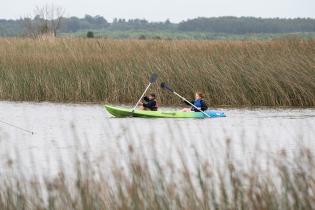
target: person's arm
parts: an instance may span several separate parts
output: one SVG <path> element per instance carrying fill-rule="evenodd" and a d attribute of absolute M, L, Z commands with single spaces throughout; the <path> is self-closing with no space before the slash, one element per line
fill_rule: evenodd
<path fill-rule="evenodd" d="M 206 105 L 205 101 L 202 100 L 201 103 L 201 109 L 202 111 L 206 111 L 208 108 L 207 103 Z"/>
<path fill-rule="evenodd" d="M 149 98 L 146 96 L 144 96 L 143 99 L 145 102 L 149 102 Z"/>
<path fill-rule="evenodd" d="M 191 106 L 191 104 L 194 104 L 194 100 L 191 101 L 189 104 L 187 101 L 184 100 L 183 102 L 186 104 L 186 105 Z M 192 103 L 190 104 L 190 103 Z"/>
<path fill-rule="evenodd" d="M 150 101 L 147 103 L 142 105 L 145 107 L 148 108 L 152 108 L 156 107 L 156 101 Z"/>

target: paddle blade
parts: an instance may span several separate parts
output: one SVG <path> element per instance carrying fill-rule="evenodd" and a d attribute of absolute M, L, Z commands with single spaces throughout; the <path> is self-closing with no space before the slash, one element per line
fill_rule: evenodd
<path fill-rule="evenodd" d="M 151 74 L 150 79 L 150 83 L 152 83 L 156 82 L 157 78 L 158 77 L 156 73 L 152 73 L 154 74 Z"/>
<path fill-rule="evenodd" d="M 160 84 L 161 88 L 162 88 L 172 92 L 174 92 L 174 90 L 169 87 L 166 83 L 163 82 Z"/>

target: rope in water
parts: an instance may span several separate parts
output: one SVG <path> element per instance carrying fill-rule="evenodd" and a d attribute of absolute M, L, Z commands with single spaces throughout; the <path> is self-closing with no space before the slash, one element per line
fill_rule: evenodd
<path fill-rule="evenodd" d="M 25 129 L 20 127 L 7 122 L 0 120 L 0 123 L 2 123 L 10 126 L 23 131 L 30 133 L 33 135 L 35 133 L 33 131 Z"/>

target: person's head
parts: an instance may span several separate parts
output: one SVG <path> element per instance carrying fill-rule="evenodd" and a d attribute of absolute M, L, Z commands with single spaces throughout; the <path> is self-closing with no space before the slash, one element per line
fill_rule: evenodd
<path fill-rule="evenodd" d="M 155 93 L 150 93 L 149 95 L 149 99 L 152 100 L 154 100 L 156 97 Z"/>
<path fill-rule="evenodd" d="M 195 98 L 196 100 L 201 99 L 205 98 L 204 97 L 204 94 L 203 93 L 198 91 L 198 92 L 195 93 Z"/>

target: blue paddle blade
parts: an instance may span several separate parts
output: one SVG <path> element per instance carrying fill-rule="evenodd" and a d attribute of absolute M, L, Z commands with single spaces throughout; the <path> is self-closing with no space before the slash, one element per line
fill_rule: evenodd
<path fill-rule="evenodd" d="M 172 92 L 174 92 L 174 90 L 167 85 L 167 84 L 163 82 L 160 84 L 161 88 L 168 90 Z"/>
<path fill-rule="evenodd" d="M 156 73 L 152 73 L 154 74 L 151 74 L 150 79 L 150 83 L 152 83 L 156 82 L 157 78 L 158 77 Z"/>

